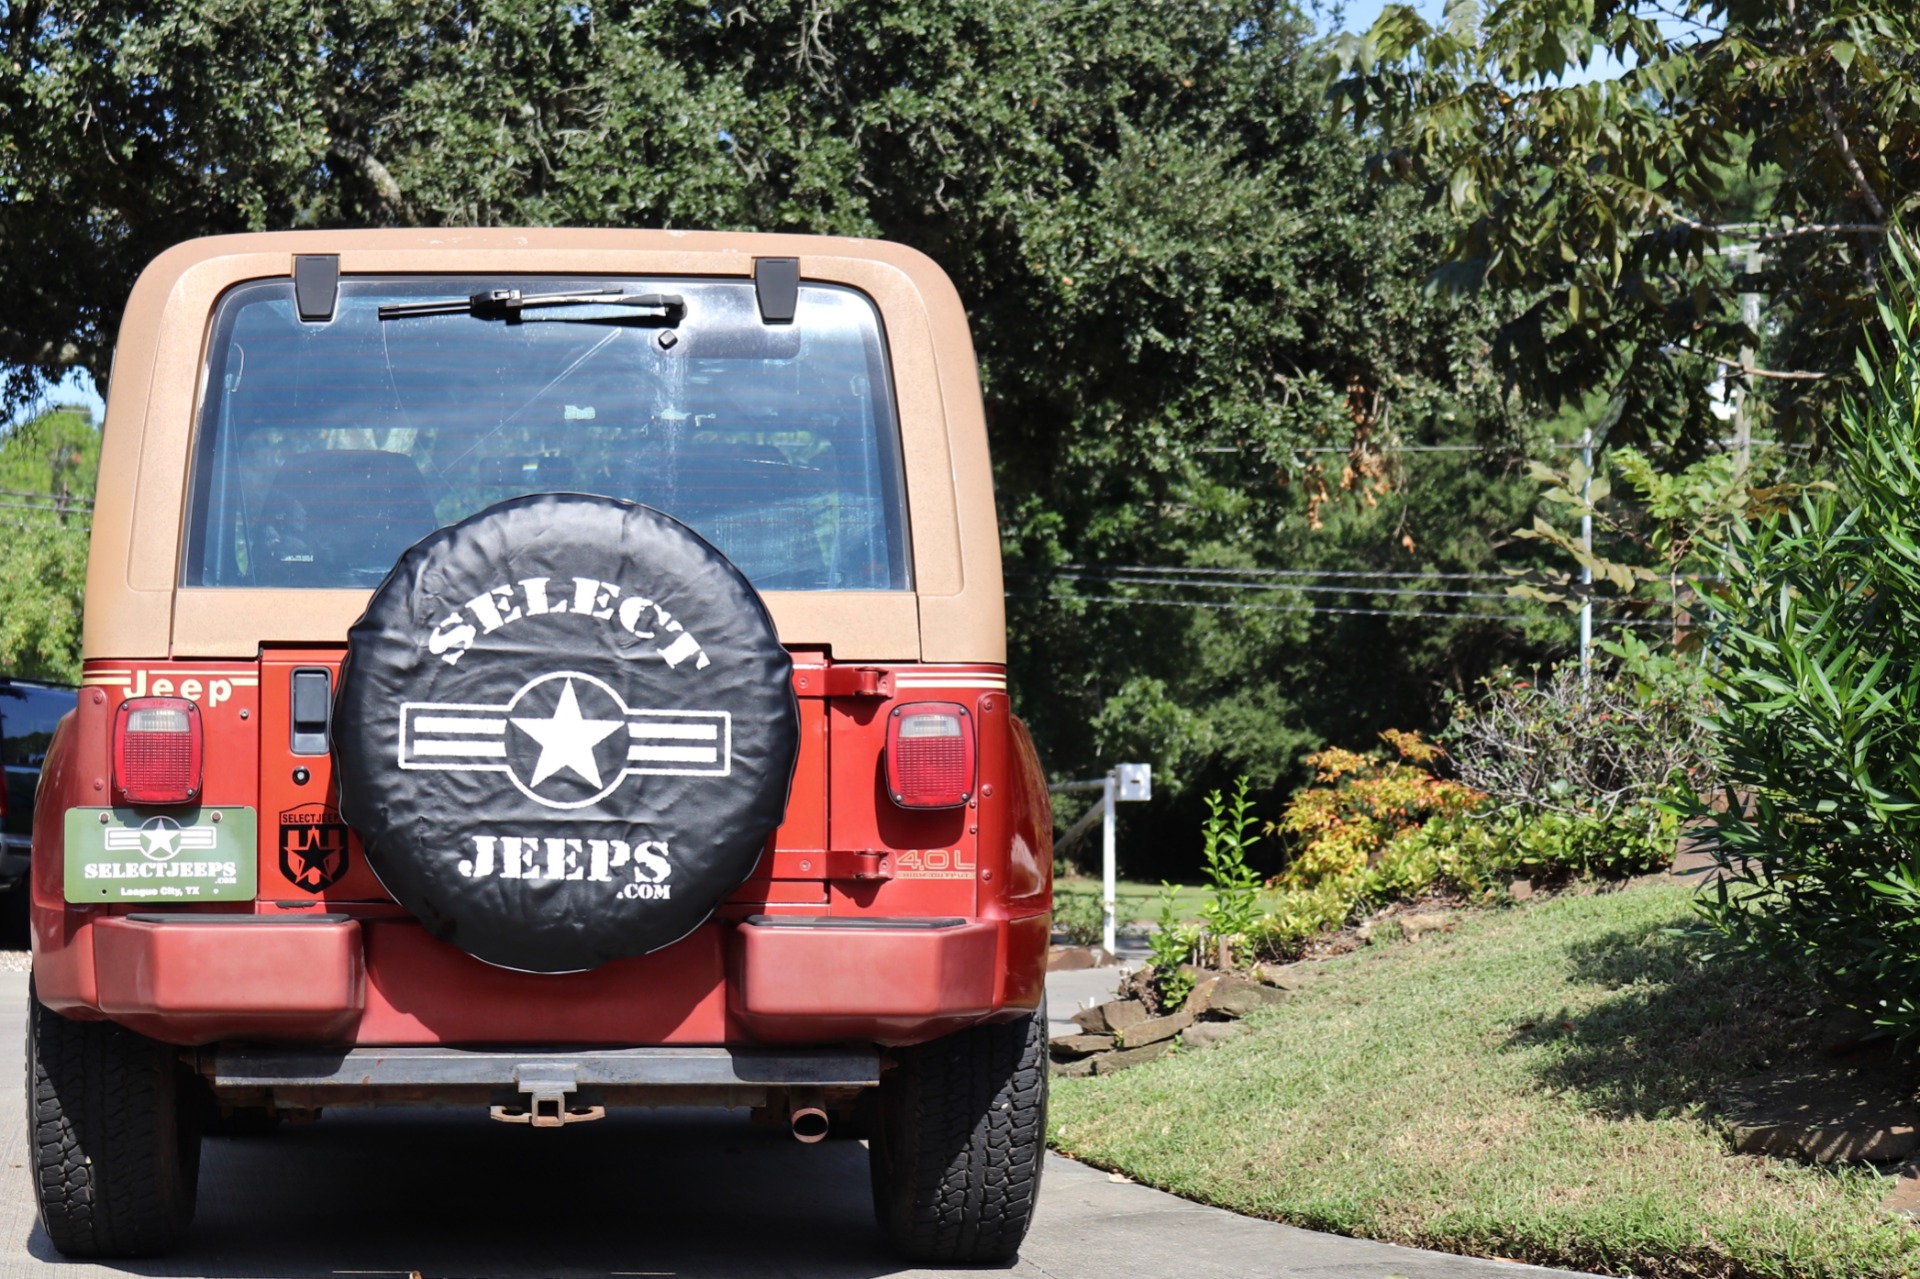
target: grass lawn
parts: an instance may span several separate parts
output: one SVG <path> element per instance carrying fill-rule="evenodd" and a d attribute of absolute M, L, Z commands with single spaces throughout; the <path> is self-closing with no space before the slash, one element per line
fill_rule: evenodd
<path fill-rule="evenodd" d="M 1158 916 L 1161 884 L 1121 880 L 1116 885 L 1116 917 L 1122 927 L 1137 921 L 1150 921 Z M 1198 920 L 1201 907 L 1207 899 L 1207 889 L 1196 885 L 1176 885 L 1176 900 L 1183 920 Z M 1097 877 L 1061 876 L 1056 879 L 1056 888 L 1061 891 L 1093 895 L 1097 900 L 1103 892 L 1102 881 Z"/>
<path fill-rule="evenodd" d="M 1670 1276 L 1876 1276 L 1920 1273 L 1920 1230 L 1877 1208 L 1890 1182 L 1868 1169 L 1823 1170 L 1733 1153 L 1712 1122 L 1712 1100 L 1726 1082 L 1764 1069 L 1804 1027 L 1807 996 L 1745 966 L 1705 963 L 1671 930 L 1689 922 L 1688 887 L 1662 884 L 1462 915 L 1457 932 L 1378 946 L 1316 965 L 1323 974 L 1286 1003 L 1248 1019 L 1253 1033 L 1211 1049 L 1181 1052 L 1113 1076 L 1054 1081 L 1050 1140 L 1071 1155 L 1189 1198 L 1306 1227 L 1450 1251 L 1622 1274 Z"/>

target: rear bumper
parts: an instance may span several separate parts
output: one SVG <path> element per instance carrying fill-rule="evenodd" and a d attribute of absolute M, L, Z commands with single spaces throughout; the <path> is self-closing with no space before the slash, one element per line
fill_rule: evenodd
<path fill-rule="evenodd" d="M 340 1045 L 569 1044 L 585 1046 L 802 1044 L 835 1042 L 912 1043 L 1037 1007 L 1044 978 L 1046 916 L 1007 920 L 818 920 L 799 926 L 786 917 L 735 924 L 711 922 L 671 948 L 583 973 L 541 976 L 492 968 L 430 937 L 412 920 L 358 920 L 340 916 L 94 915 L 35 907 L 35 987 L 43 1003 L 72 1017 L 106 1017 L 157 1039 L 189 1046 L 236 1040 Z"/>
<path fill-rule="evenodd" d="M 343 916 L 314 916 L 283 923 L 266 916 L 230 915 L 189 922 L 180 917 L 134 915 L 100 920 L 91 927 L 99 1011 L 134 1030 L 174 1042 L 202 1043 L 235 1037 L 331 1040 L 350 1032 L 364 1005 L 364 971 L 360 924 Z"/>

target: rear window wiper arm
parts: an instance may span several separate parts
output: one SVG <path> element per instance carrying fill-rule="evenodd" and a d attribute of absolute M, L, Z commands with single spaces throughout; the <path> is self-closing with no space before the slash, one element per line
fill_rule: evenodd
<path fill-rule="evenodd" d="M 525 310 L 558 307 L 592 305 L 617 306 L 656 311 L 669 323 L 674 323 L 686 313 L 686 303 L 680 295 L 653 293 L 630 293 L 618 288 L 529 294 L 517 289 L 492 289 L 478 291 L 466 297 L 421 302 L 381 305 L 378 310 L 380 320 L 417 316 L 469 314 L 479 318 L 517 321 Z"/>

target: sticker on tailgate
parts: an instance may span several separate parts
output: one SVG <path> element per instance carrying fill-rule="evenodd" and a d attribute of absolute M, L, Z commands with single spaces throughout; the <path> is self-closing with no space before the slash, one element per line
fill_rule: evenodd
<path fill-rule="evenodd" d="M 245 901 L 254 899 L 257 884 L 256 813 L 248 807 L 206 807 L 165 814 L 127 808 L 74 808 L 65 817 L 65 899 L 72 903 L 190 901 Z"/>

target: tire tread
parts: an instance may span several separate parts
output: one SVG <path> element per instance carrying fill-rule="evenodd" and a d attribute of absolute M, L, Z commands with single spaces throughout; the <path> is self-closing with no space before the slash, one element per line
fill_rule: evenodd
<path fill-rule="evenodd" d="M 1045 1008 L 1017 1020 L 974 1027 L 898 1053 L 881 1090 L 880 1118 L 871 1153 L 877 1215 L 897 1250 L 910 1260 L 924 1263 L 981 1264 L 1013 1259 L 1030 1226 L 1043 1167 L 1048 1073 L 1045 1052 Z"/>
<path fill-rule="evenodd" d="M 28 1022 L 28 1104 L 35 1191 L 43 1224 L 54 1247 L 68 1257 L 149 1257 L 176 1247 L 194 1213 L 198 1164 L 198 1129 L 180 1086 L 182 1070 L 172 1049 L 105 1021 L 72 1021 L 52 1012 L 32 999 Z"/>

